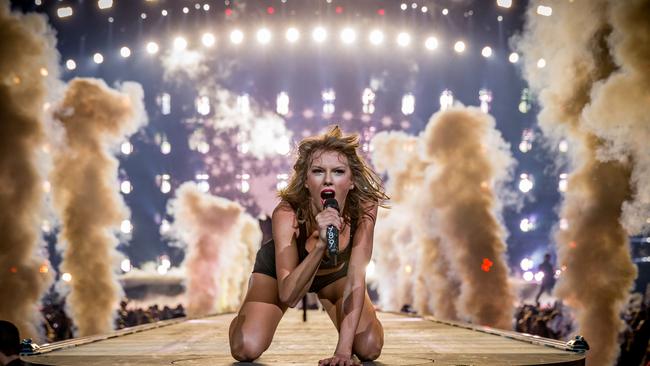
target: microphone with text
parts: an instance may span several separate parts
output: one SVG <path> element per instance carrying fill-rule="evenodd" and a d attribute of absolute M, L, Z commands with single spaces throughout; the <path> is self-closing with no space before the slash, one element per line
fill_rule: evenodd
<path fill-rule="evenodd" d="M 330 259 L 329 263 L 333 265 L 337 265 L 337 257 L 339 249 L 339 229 L 332 225 L 328 225 L 326 229 L 327 250 Z M 338 203 L 334 197 L 334 191 L 322 191 L 321 194 L 321 198 L 324 200 L 323 205 L 324 208 L 331 207 L 339 211 L 339 207 Z"/>

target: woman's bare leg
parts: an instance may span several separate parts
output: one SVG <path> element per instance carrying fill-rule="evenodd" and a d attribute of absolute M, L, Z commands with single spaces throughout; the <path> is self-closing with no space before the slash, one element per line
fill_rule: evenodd
<path fill-rule="evenodd" d="M 353 343 L 353 353 L 363 361 L 370 361 L 378 358 L 383 347 L 384 339 L 383 327 L 377 318 L 374 308 L 366 290 L 363 308 Z M 321 302 L 334 324 L 337 330 L 340 331 L 343 297 L 344 289 L 347 277 L 344 277 L 329 285 L 322 289 L 318 294 Z"/>
<path fill-rule="evenodd" d="M 248 291 L 238 315 L 232 321 L 229 331 L 229 338 L 231 353 L 234 358 L 239 361 L 251 361 L 257 359 L 270 345 L 277 327 L 287 308 L 279 303 L 277 280 L 270 276 L 259 273 L 253 273 L 250 278 Z"/>

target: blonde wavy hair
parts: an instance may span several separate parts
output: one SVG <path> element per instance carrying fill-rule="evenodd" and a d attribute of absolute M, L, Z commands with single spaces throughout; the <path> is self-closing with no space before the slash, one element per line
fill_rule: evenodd
<path fill-rule="evenodd" d="M 293 167 L 293 173 L 285 189 L 280 190 L 279 197 L 293 208 L 300 223 L 307 222 L 311 228 L 316 227 L 315 216 L 311 203 L 311 196 L 305 185 L 308 170 L 316 154 L 328 151 L 338 152 L 347 158 L 351 171 L 354 188 L 348 192 L 345 206 L 342 211 L 342 215 L 346 223 L 356 222 L 365 215 L 374 220 L 374 216 L 367 211 L 368 204 L 374 204 L 386 207 L 385 203 L 389 198 L 385 192 L 380 178 L 358 153 L 359 143 L 359 135 L 344 135 L 338 126 L 333 126 L 324 134 L 303 139 L 298 145 L 296 162 Z"/>

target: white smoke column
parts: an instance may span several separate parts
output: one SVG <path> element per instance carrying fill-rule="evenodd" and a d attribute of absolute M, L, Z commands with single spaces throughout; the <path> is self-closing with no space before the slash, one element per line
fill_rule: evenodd
<path fill-rule="evenodd" d="M 505 258 L 505 231 L 500 219 L 498 197 L 495 191 L 499 184 L 509 178 L 514 162 L 510 154 L 509 147 L 502 139 L 495 127 L 495 120 L 476 107 L 455 107 L 433 115 L 422 136 L 426 142 L 426 156 L 434 162 L 436 171 L 432 179 L 427 181 L 427 190 L 434 193 L 433 204 L 437 211 L 437 223 L 442 246 L 450 259 L 452 269 L 461 280 L 460 296 L 457 302 L 458 315 L 474 323 L 507 329 L 511 328 L 512 311 L 514 304 L 514 297 L 508 282 L 508 269 Z"/>
<path fill-rule="evenodd" d="M 570 157 L 574 170 L 569 177 L 567 189 L 560 216 L 568 221 L 568 229 L 556 232 L 559 262 L 567 268 L 556 287 L 556 293 L 577 311 L 578 333 L 585 336 L 591 347 L 588 357 L 588 364 L 609 365 L 614 363 L 619 352 L 618 335 L 623 326 L 620 314 L 636 275 L 636 269 L 631 260 L 627 236 L 639 233 L 650 208 L 648 149 L 648 97 L 648 20 L 646 16 L 650 3 L 646 0 L 619 2 L 602 0 L 593 2 L 559 3 L 553 6 L 553 21 L 536 18 L 530 9 L 525 33 L 517 44 L 528 60 L 523 71 L 534 90 L 538 92 L 541 106 L 540 125 L 548 137 L 556 139 L 564 133 L 573 142 Z M 533 66 L 534 58 L 546 57 L 546 69 L 543 76 Z M 589 286 L 584 285 L 584 273 L 589 273 Z"/>
<path fill-rule="evenodd" d="M 69 84 L 64 98 L 54 114 L 66 131 L 62 145 L 54 151 L 54 167 L 51 177 L 54 206 L 61 220 L 61 230 L 57 244 L 63 252 L 61 271 L 71 273 L 70 291 L 67 297 L 67 309 L 78 330 L 78 335 L 83 336 L 107 332 L 113 329 L 115 313 L 119 306 L 122 290 L 116 278 L 117 263 L 120 256 L 116 250 L 119 241 L 117 233 L 123 220 L 128 218 L 130 214 L 119 191 L 118 172 L 118 161 L 112 154 L 123 140 L 138 130 L 146 121 L 143 103 L 143 90 L 138 83 L 123 83 L 123 93 L 108 88 L 102 80 L 90 79 L 73 79 Z"/>
<path fill-rule="evenodd" d="M 259 227 L 255 227 L 256 221 L 246 214 L 242 206 L 235 202 L 201 192 L 195 183 L 188 182 L 180 186 L 176 193 L 176 198 L 169 203 L 168 212 L 175 218 L 168 235 L 177 240 L 179 245 L 187 248 L 184 265 L 187 276 L 186 294 L 187 296 L 188 316 L 200 316 L 216 312 L 231 311 L 239 305 L 246 288 L 245 282 L 252 271 L 254 257 L 262 236 Z"/>
<path fill-rule="evenodd" d="M 44 179 L 42 150 L 44 142 L 44 105 L 51 90 L 50 86 L 58 76 L 58 54 L 55 47 L 55 39 L 45 17 L 36 14 L 24 15 L 11 13 L 9 1 L 0 1 L 0 27 L 2 34 L 0 45 L 0 135 L 0 180 L 2 184 L 0 191 L 0 221 L 2 225 L 3 238 L 0 242 L 0 268 L 2 272 L 0 280 L 0 318 L 10 321 L 17 326 L 23 338 L 30 337 L 41 340 L 41 318 L 39 308 L 41 297 L 51 284 L 52 274 L 48 260 L 43 256 L 43 242 L 40 236 L 40 227 L 42 220 L 44 197 L 43 187 Z"/>

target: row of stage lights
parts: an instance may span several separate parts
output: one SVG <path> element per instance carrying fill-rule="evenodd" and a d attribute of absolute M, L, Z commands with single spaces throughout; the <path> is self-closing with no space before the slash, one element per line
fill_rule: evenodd
<path fill-rule="evenodd" d="M 339 35 L 340 41 L 344 46 L 351 47 L 358 41 L 358 32 L 352 28 L 344 28 Z M 367 40 L 372 46 L 379 47 L 388 43 L 386 35 L 380 30 L 376 29 L 369 32 Z M 394 39 L 395 44 L 402 49 L 407 49 L 413 45 L 414 41 L 410 33 L 400 31 Z M 319 26 L 312 29 L 311 38 L 315 44 L 323 44 L 330 38 L 327 29 Z M 273 38 L 271 31 L 267 28 L 261 28 L 256 33 L 255 37 L 259 46 L 268 46 Z M 176 36 L 172 42 L 172 51 L 177 52 L 182 52 L 188 49 L 189 42 L 184 36 Z M 231 45 L 237 46 L 243 43 L 246 37 L 244 32 L 239 29 L 233 29 L 228 36 Z M 439 48 L 441 43 L 436 36 L 430 35 L 423 40 L 422 45 L 427 51 L 432 52 Z M 285 39 L 290 44 L 297 43 L 301 38 L 301 32 L 296 28 L 291 27 L 286 30 Z M 218 41 L 214 33 L 206 32 L 201 37 L 201 44 L 206 48 L 213 48 Z M 154 55 L 160 52 L 161 47 L 156 41 L 148 41 L 144 48 L 148 54 Z M 452 47 L 457 54 L 464 54 L 467 50 L 467 44 L 462 40 L 457 40 Z M 481 55 L 487 59 L 493 57 L 495 51 L 489 46 L 484 46 L 481 50 Z M 132 50 L 126 46 L 122 46 L 119 51 L 120 57 L 127 58 L 132 55 Z M 513 64 L 518 62 L 520 58 L 519 53 L 511 52 L 508 57 L 508 61 Z M 93 55 L 93 61 L 97 64 L 104 63 L 104 55 L 98 52 Z M 66 62 L 66 69 L 71 70 L 76 69 L 76 62 L 69 58 Z M 546 61 L 541 57 L 537 62 L 537 67 L 543 69 L 546 65 Z"/>

